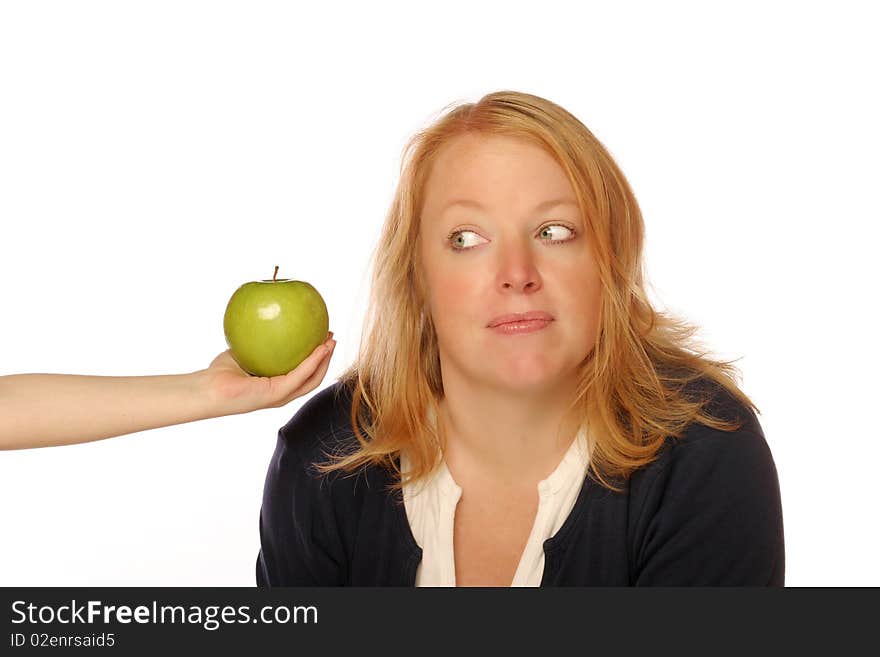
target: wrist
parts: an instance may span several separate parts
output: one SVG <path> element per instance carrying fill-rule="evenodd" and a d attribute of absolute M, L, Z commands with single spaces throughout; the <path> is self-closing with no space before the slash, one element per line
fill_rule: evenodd
<path fill-rule="evenodd" d="M 192 372 L 186 375 L 189 390 L 194 399 L 197 406 L 205 419 L 215 418 L 230 414 L 223 402 L 221 394 L 217 387 L 213 373 L 207 369 Z"/>

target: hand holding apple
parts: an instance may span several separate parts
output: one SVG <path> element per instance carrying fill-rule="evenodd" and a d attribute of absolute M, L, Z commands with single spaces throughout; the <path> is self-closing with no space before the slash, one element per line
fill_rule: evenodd
<path fill-rule="evenodd" d="M 202 371 L 214 412 L 210 416 L 215 417 L 243 413 L 266 408 L 278 408 L 314 390 L 320 383 L 326 374 L 336 341 L 331 339 L 334 333 L 330 332 L 327 341 L 318 346 L 307 358 L 288 374 L 269 377 L 255 377 L 242 370 L 228 350 L 218 355 L 206 370 Z"/>

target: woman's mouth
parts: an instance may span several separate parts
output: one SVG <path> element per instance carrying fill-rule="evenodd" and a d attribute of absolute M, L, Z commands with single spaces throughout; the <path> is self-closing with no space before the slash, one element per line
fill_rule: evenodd
<path fill-rule="evenodd" d="M 553 320 L 539 319 L 525 320 L 502 323 L 489 327 L 496 332 L 505 335 L 514 335 L 532 333 L 539 331 L 547 327 Z"/>

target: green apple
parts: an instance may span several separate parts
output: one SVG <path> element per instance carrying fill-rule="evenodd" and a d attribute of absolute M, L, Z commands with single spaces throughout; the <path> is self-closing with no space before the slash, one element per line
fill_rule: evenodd
<path fill-rule="evenodd" d="M 269 377 L 286 374 L 297 367 L 316 347 L 327 339 L 329 326 L 328 311 L 323 298 L 311 284 L 303 281 L 275 278 L 279 269 L 276 265 L 272 280 L 253 281 L 243 284 L 233 293 L 226 307 L 224 318 L 224 333 L 231 355 L 241 368 L 252 375 Z"/>

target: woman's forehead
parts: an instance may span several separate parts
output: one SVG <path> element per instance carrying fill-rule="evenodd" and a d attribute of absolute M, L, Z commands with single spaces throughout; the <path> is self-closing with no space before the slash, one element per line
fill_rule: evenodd
<path fill-rule="evenodd" d="M 519 199 L 522 206 L 527 209 L 561 199 L 575 202 L 575 194 L 564 171 L 551 155 L 539 147 L 522 140 L 505 137 L 489 137 L 461 144 L 447 144 L 432 165 L 423 190 L 423 203 L 434 215 L 456 207 L 483 211 L 501 200 Z"/>

